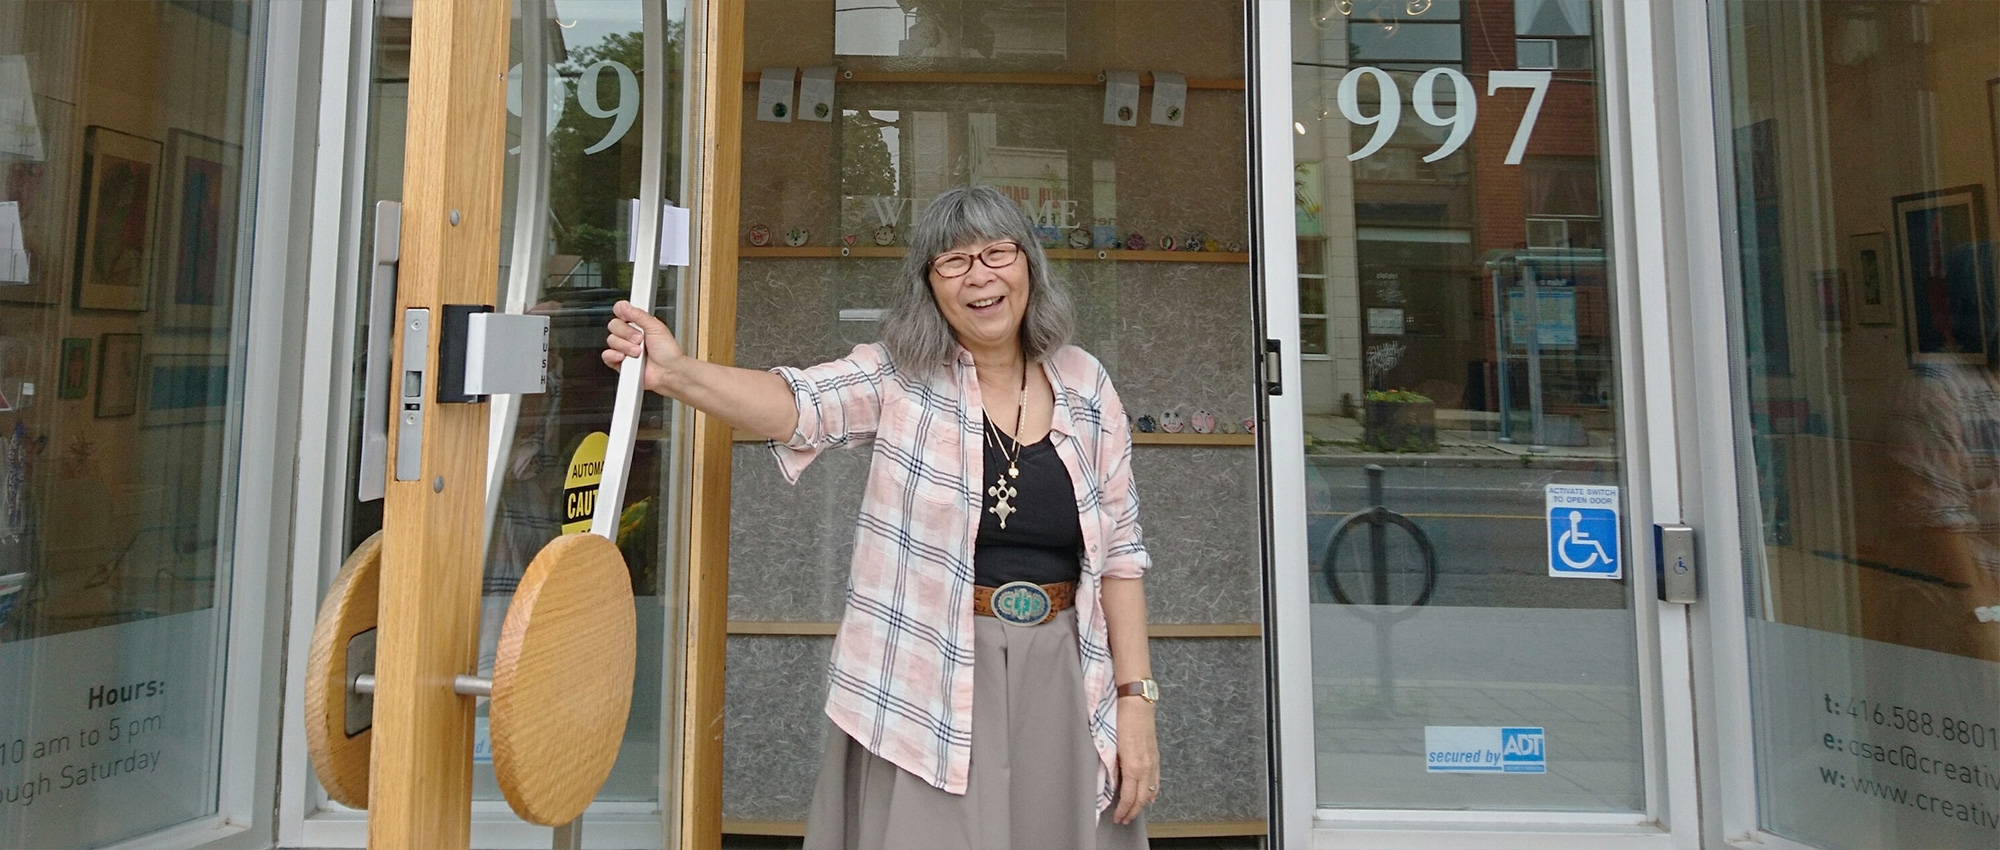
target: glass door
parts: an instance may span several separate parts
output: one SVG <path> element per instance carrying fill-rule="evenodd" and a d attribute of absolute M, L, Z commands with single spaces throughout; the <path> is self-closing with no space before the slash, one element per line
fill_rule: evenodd
<path fill-rule="evenodd" d="M 647 207 L 685 206 L 688 3 L 675 0 L 523 0 L 510 29 L 513 66 L 508 76 L 508 140 L 499 256 L 494 258 L 492 307 L 498 311 L 550 316 L 551 348 L 545 394 L 492 397 L 487 464 L 486 563 L 482 591 L 480 674 L 489 676 L 507 607 L 528 563 L 550 539 L 589 527 L 591 504 L 576 498 L 575 461 L 604 459 L 618 380 L 598 359 L 613 302 L 630 297 L 635 279 L 653 287 L 656 313 L 672 327 L 687 313 L 687 268 L 638 255 L 655 241 L 637 230 Z M 680 678 L 676 653 L 669 651 L 681 564 L 676 541 L 677 455 L 672 409 L 651 396 L 643 401 L 617 542 L 629 567 L 638 607 L 639 655 L 632 707 L 619 760 L 586 817 L 586 842 L 637 847 L 661 842 L 662 799 L 673 800 L 661 777 L 680 775 L 673 747 Z M 400 196 L 413 6 L 385 0 L 374 5 L 362 152 L 363 185 L 350 204 L 359 211 Z M 475 734 L 474 845 L 495 847 L 528 834 L 507 808 L 495 779 L 482 700 Z M 346 445 L 349 467 L 338 533 L 347 552 L 382 527 L 381 503 L 358 500 L 363 381 L 353 373 Z M 362 213 L 349 249 L 358 258 L 345 285 L 356 289 L 351 351 L 364 351 L 372 213 Z"/>
<path fill-rule="evenodd" d="M 1656 492 L 1643 440 L 1652 416 L 1636 387 L 1638 279 L 1612 196 L 1631 181 L 1635 161 L 1621 152 L 1623 81 L 1617 4 L 1540 0 L 1324 0 L 1260 6 L 1261 215 L 1270 426 L 1268 449 L 1282 807 L 1287 846 L 1338 846 L 1344 831 L 1412 833 L 1411 846 L 1462 846 L 1466 829 L 1493 833 L 1488 846 L 1605 846 L 1609 836 L 1664 847 L 1673 838 L 1665 819 L 1666 709 L 1689 704 L 1685 686 L 1662 692 L 1662 610 L 1654 599 L 1650 551 Z"/>

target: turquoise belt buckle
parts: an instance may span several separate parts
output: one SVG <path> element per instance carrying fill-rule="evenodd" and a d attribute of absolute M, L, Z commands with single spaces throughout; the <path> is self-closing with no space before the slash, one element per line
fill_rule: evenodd
<path fill-rule="evenodd" d="M 1051 601 L 1045 589 L 1035 583 L 1023 581 L 1015 581 L 1003 585 L 995 590 L 990 601 L 990 606 L 996 618 L 1013 625 L 1026 626 L 1038 625 L 1046 620 L 1051 610 Z"/>

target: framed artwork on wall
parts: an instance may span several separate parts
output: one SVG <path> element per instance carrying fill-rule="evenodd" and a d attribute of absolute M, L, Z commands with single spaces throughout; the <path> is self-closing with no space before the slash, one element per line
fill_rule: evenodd
<path fill-rule="evenodd" d="M 1983 190 L 1978 184 L 1895 197 L 1892 202 L 1897 246 L 1897 276 L 1900 282 L 1908 352 L 1912 363 L 1988 363 L 1994 355 L 1996 322 L 1989 316 L 1993 303 L 1992 247 L 1987 236 Z"/>
<path fill-rule="evenodd" d="M 100 126 L 89 126 L 85 133 L 85 163 L 81 193 L 83 207 L 79 223 L 73 304 L 80 309 L 145 311 L 153 257 L 152 231 L 156 210 L 161 144 Z"/>
<path fill-rule="evenodd" d="M 1882 232 L 1853 234 L 1846 238 L 1844 264 L 1851 290 L 1848 301 L 1854 323 L 1863 326 L 1894 326 L 1901 311 L 1891 273 L 1888 235 Z"/>
<path fill-rule="evenodd" d="M 146 358 L 145 381 L 145 409 L 143 428 L 221 422 L 227 405 L 229 368 L 227 355 L 189 354 L 158 354 Z"/>
<path fill-rule="evenodd" d="M 103 334 L 99 348 L 98 386 L 94 414 L 98 418 L 109 418 L 133 415 L 137 410 L 140 369 L 141 334 Z"/>
<path fill-rule="evenodd" d="M 0 164 L 0 201 L 16 202 L 21 225 L 23 244 L 29 259 L 29 281 L 23 285 L 0 285 L 0 303 L 56 304 L 71 280 L 69 271 L 73 257 L 74 208 L 77 149 L 73 124 L 74 108 L 70 103 L 38 96 L 34 101 L 42 142 L 41 160 L 12 159 Z"/>
<path fill-rule="evenodd" d="M 88 393 L 90 360 L 93 344 L 89 338 L 64 338 L 61 344 L 60 369 L 58 379 L 58 399 L 81 399 Z"/>
<path fill-rule="evenodd" d="M 169 134 L 164 165 L 158 274 L 154 289 L 159 326 L 166 329 L 221 332 L 227 330 L 235 280 L 237 216 L 241 147 L 177 129 Z"/>

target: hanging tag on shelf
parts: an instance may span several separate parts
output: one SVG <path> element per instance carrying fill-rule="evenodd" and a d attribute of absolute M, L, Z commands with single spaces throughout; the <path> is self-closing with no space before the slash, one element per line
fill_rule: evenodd
<path fill-rule="evenodd" d="M 801 74 L 798 111 L 800 120 L 822 122 L 831 122 L 834 114 L 835 70 L 833 66 L 806 67 Z"/>
<path fill-rule="evenodd" d="M 763 121 L 787 123 L 792 122 L 793 100 L 793 86 L 796 67 L 767 67 L 762 70 L 760 78 L 757 119 Z"/>
<path fill-rule="evenodd" d="M 1102 123 L 1119 126 L 1136 126 L 1140 87 L 1136 71 L 1106 71 L 1105 76 L 1105 96 Z"/>
<path fill-rule="evenodd" d="M 1152 124 L 1178 127 L 1183 125 L 1186 102 L 1186 79 L 1183 73 L 1155 70 L 1152 74 L 1154 81 L 1150 120 Z"/>

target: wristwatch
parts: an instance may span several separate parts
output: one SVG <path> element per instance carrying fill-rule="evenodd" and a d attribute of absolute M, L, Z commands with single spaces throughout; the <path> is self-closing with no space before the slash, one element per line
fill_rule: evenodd
<path fill-rule="evenodd" d="M 1159 699 L 1159 688 L 1155 680 L 1151 678 L 1145 678 L 1117 686 L 1116 693 L 1118 697 L 1137 696 L 1145 700 L 1150 704 L 1156 704 Z"/>

